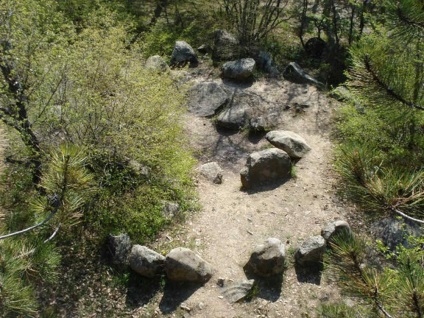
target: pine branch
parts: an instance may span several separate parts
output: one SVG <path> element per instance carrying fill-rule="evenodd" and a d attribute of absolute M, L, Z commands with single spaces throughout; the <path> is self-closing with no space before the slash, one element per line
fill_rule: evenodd
<path fill-rule="evenodd" d="M 384 82 L 373 69 L 371 63 L 370 58 L 367 54 L 364 58 L 363 63 L 364 61 L 365 68 L 372 77 L 373 79 L 378 85 L 381 88 L 392 98 L 411 108 L 412 108 L 424 111 L 424 107 L 422 106 L 406 100 L 399 94 L 397 93 Z"/>
<path fill-rule="evenodd" d="M 415 222 L 422 224 L 424 224 L 424 220 L 417 219 L 410 216 L 409 216 L 401 211 L 393 207 L 390 207 L 390 210 L 402 216 L 403 217 Z"/>

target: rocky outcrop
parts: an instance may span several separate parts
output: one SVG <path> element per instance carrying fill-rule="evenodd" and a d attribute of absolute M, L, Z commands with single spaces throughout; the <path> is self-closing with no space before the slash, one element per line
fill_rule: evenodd
<path fill-rule="evenodd" d="M 198 168 L 199 173 L 202 175 L 207 179 L 212 182 L 216 184 L 221 184 L 223 181 L 223 171 L 221 167 L 219 166 L 217 162 L 211 162 L 204 164 Z"/>
<path fill-rule="evenodd" d="M 131 250 L 129 261 L 131 269 L 142 276 L 147 277 L 153 277 L 163 273 L 165 257 L 150 249 L 144 246 L 138 245 L 134 245 Z"/>
<path fill-rule="evenodd" d="M 252 153 L 247 159 L 246 166 L 240 171 L 241 180 L 243 188 L 248 189 L 261 185 L 273 183 L 278 181 L 282 181 L 290 176 L 291 168 L 291 161 L 289 155 L 281 149 L 273 148 Z"/>
<path fill-rule="evenodd" d="M 145 68 L 152 71 L 160 73 L 163 73 L 169 70 L 169 68 L 167 64 L 164 59 L 160 56 L 159 55 L 155 55 L 148 58 L 145 64 Z"/>
<path fill-rule="evenodd" d="M 346 234 L 349 235 L 351 234 L 351 230 L 349 225 L 346 221 L 338 220 L 339 221 L 334 221 L 329 223 L 323 228 L 321 232 L 321 236 L 325 239 L 327 243 L 331 243 L 335 236 Z"/>
<path fill-rule="evenodd" d="M 165 266 L 165 271 L 167 276 L 169 280 L 174 281 L 188 282 L 203 283 L 207 282 L 212 276 L 213 273 L 211 265 L 204 260 L 198 255 L 189 249 L 181 247 L 179 247 L 170 251 L 166 257 Z"/>
<path fill-rule="evenodd" d="M 297 265 L 304 266 L 313 265 L 322 262 L 323 258 L 326 248 L 326 243 L 323 237 L 319 235 L 320 236 L 314 236 L 307 239 L 302 244 L 297 250 L 295 254 L 295 260 Z"/>
<path fill-rule="evenodd" d="M 283 150 L 288 153 L 291 158 L 295 159 L 299 159 L 303 157 L 307 152 L 312 149 L 307 145 L 305 140 L 300 136 L 294 132 L 281 130 L 274 130 L 276 131 L 271 131 L 267 133 L 266 138 L 271 144 L 278 148 Z"/>
<path fill-rule="evenodd" d="M 212 59 L 219 61 L 232 60 L 239 57 L 240 51 L 240 46 L 239 42 L 234 35 L 231 34 L 224 30 L 216 30 L 214 36 L 214 43 L 212 55 Z"/>
<path fill-rule="evenodd" d="M 176 41 L 172 54 L 170 62 L 171 66 L 184 66 L 188 63 L 189 63 L 191 67 L 196 66 L 198 65 L 198 61 L 197 56 L 193 49 L 187 42 L 183 41 Z"/>
<path fill-rule="evenodd" d="M 217 110 L 221 108 L 228 102 L 229 98 L 225 90 L 218 83 L 214 82 L 204 82 L 198 84 L 191 88 L 189 92 L 188 107 L 189 111 L 194 114 L 198 116 L 205 117 L 210 117 L 216 114 Z"/>
<path fill-rule="evenodd" d="M 234 61 L 230 61 L 223 64 L 221 68 L 222 73 L 222 77 L 238 81 L 246 81 L 252 78 L 256 63 L 254 59 L 250 58 L 245 58 L 238 60 Z"/>
<path fill-rule="evenodd" d="M 318 81 L 305 72 L 296 62 L 291 62 L 285 69 L 283 72 L 283 75 L 285 79 L 294 83 L 301 84 L 311 84 L 320 87 L 324 85 Z"/>
<path fill-rule="evenodd" d="M 108 238 L 108 242 L 107 246 L 109 254 L 111 258 L 111 262 L 116 265 L 124 265 L 128 263 L 128 257 L 131 250 L 131 242 L 130 237 L 126 234 L 112 235 L 110 234 Z"/>
<path fill-rule="evenodd" d="M 249 260 L 245 266 L 246 269 L 251 271 L 255 274 L 262 277 L 268 277 L 284 273 L 283 272 L 285 267 L 285 247 L 283 243 L 278 239 L 274 238 L 268 238 L 264 243 L 257 246 L 256 247 Z"/>

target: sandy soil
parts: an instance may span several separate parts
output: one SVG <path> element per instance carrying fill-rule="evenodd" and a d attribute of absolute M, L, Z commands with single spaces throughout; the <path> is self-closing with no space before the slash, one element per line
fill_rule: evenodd
<path fill-rule="evenodd" d="M 218 131 L 211 120 L 187 114 L 185 119 L 187 132 L 201 164 L 212 161 L 217 161 L 224 170 L 222 185 L 217 185 L 199 176 L 198 188 L 201 211 L 192 216 L 178 233 L 165 233 L 163 240 L 170 242 L 182 242 L 194 249 L 214 267 L 215 273 L 211 280 L 201 288 L 173 287 L 165 290 L 164 294 L 158 295 L 147 305 L 134 312 L 135 316 L 147 316 L 153 312 L 155 316 L 190 317 L 315 317 L 318 304 L 340 298 L 338 288 L 326 278 L 324 273 L 298 273 L 292 263 L 293 252 L 302 241 L 310 236 L 320 234 L 321 228 L 330 221 L 345 218 L 348 209 L 335 195 L 335 180 L 331 164 L 332 144 L 329 137 L 331 116 L 336 104 L 311 86 L 296 85 L 285 81 L 269 81 L 263 80 L 242 88 L 259 94 L 281 109 L 276 128 L 293 131 L 303 136 L 312 149 L 306 156 L 296 163 L 296 177 L 281 185 L 259 189 L 253 192 L 242 191 L 239 173 L 249 153 L 270 147 L 264 136 L 250 136 L 245 132 L 234 133 Z M 221 294 L 221 288 L 216 284 L 219 277 L 230 283 L 246 279 L 243 269 L 254 247 L 270 237 L 274 237 L 284 241 L 289 265 L 282 282 L 260 282 L 254 298 L 249 302 L 230 304 Z M 309 107 L 298 108 L 296 103 L 299 99 Z"/>

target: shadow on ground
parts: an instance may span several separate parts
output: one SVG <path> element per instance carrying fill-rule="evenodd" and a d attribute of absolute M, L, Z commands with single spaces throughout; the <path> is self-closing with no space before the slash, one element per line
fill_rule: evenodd
<path fill-rule="evenodd" d="M 321 279 L 323 267 L 323 263 L 314 263 L 316 264 L 311 264 L 307 266 L 300 266 L 296 264 L 295 266 L 295 270 L 297 278 L 297 280 L 301 283 L 308 283 L 318 285 L 322 284 L 321 283 Z"/>
<path fill-rule="evenodd" d="M 165 278 L 161 276 L 150 278 L 143 277 L 132 271 L 130 271 L 130 275 L 128 281 L 127 289 L 126 302 L 127 306 L 134 308 L 141 307 L 149 303 L 152 299 L 158 292 L 164 288 L 165 282 Z"/>
<path fill-rule="evenodd" d="M 252 295 L 264 299 L 268 301 L 273 302 L 277 301 L 280 297 L 282 292 L 283 282 L 283 275 L 274 275 L 270 277 L 265 278 L 257 275 L 253 273 L 246 264 L 243 269 L 248 280 L 254 279 L 256 287 Z"/>
<path fill-rule="evenodd" d="M 181 303 L 188 299 L 192 294 L 202 286 L 201 284 L 187 283 L 178 283 L 167 281 L 164 290 L 163 296 L 161 300 L 159 306 L 160 311 L 161 309 L 162 314 L 168 314 L 174 311 L 179 307 Z"/>

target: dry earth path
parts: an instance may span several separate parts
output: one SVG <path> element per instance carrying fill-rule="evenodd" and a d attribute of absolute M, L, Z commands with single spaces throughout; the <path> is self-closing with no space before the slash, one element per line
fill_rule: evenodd
<path fill-rule="evenodd" d="M 147 306 L 139 309 L 138 313 L 147 315 L 147 309 L 159 316 L 186 317 L 315 317 L 318 304 L 332 301 L 340 297 L 337 287 L 325 275 L 298 273 L 291 262 L 294 250 L 302 241 L 310 236 L 319 234 L 322 227 L 328 222 L 345 218 L 348 208 L 335 196 L 336 180 L 332 171 L 331 159 L 333 146 L 330 140 L 330 122 L 336 103 L 311 86 L 294 84 L 284 81 L 270 81 L 262 80 L 242 89 L 257 93 L 282 110 L 278 117 L 277 128 L 296 132 L 305 139 L 312 149 L 306 156 L 296 163 L 295 177 L 279 186 L 263 188 L 253 192 L 242 192 L 239 172 L 251 152 L 271 147 L 263 136 L 250 136 L 245 132 L 232 133 L 217 130 L 211 119 L 197 117 L 188 113 L 185 118 L 187 132 L 201 164 L 212 161 L 218 162 L 224 171 L 222 184 L 217 185 L 199 176 L 197 185 L 201 210 L 190 218 L 179 233 L 166 233 L 163 238 L 170 245 L 180 243 L 192 248 L 213 266 L 215 273 L 211 280 L 201 288 L 187 288 L 180 286 L 167 289 Z M 250 302 L 231 304 L 221 295 L 221 289 L 216 282 L 221 277 L 227 282 L 246 280 L 243 268 L 255 246 L 270 237 L 276 237 L 286 244 L 286 252 L 289 263 L 282 282 L 260 284 Z M 299 106 L 299 98 L 307 106 Z"/>

